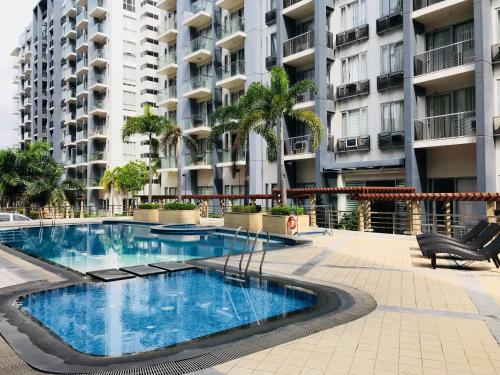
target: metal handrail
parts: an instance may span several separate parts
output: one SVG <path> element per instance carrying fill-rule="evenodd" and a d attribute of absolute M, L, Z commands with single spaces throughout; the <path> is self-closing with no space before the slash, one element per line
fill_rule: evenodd
<path fill-rule="evenodd" d="M 249 233 L 248 229 L 244 228 L 240 226 L 236 231 L 234 236 L 225 261 L 224 268 L 224 276 L 226 276 L 227 272 L 227 267 L 229 260 L 230 256 L 232 255 L 232 251 L 236 242 L 238 235 L 241 230 L 245 229 L 247 232 L 248 237 L 249 237 Z"/>
<path fill-rule="evenodd" d="M 417 76 L 455 67 L 474 63 L 475 55 L 475 47 L 474 38 L 466 40 L 429 50 L 417 55 L 414 57 L 415 71 L 415 76 Z"/>
<path fill-rule="evenodd" d="M 242 270 L 242 262 L 246 251 L 250 240 L 250 233 L 248 229 L 246 229 L 247 233 L 247 239 L 245 243 L 245 245 L 240 258 L 239 266 L 238 268 L 240 274 Z"/>
<path fill-rule="evenodd" d="M 248 270 L 256 245 L 257 242 L 261 233 L 262 233 L 262 227 L 256 234 L 253 244 L 253 245 L 250 251 L 249 256 L 245 270 L 244 275 L 245 275 L 245 279 L 247 278 Z"/>
<path fill-rule="evenodd" d="M 259 275 L 262 276 L 262 270 L 265 257 L 268 250 L 269 242 L 270 244 L 270 239 L 271 237 L 269 232 L 267 231 L 264 232 L 267 234 L 267 240 L 264 247 L 262 256 L 259 268 Z"/>

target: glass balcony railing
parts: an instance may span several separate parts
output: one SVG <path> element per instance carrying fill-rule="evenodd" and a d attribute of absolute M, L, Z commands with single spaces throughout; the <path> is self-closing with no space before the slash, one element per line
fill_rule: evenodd
<path fill-rule="evenodd" d="M 213 157 L 211 152 L 204 152 L 206 153 L 202 153 L 195 155 L 185 155 L 185 162 L 186 166 L 205 166 L 212 165 L 212 163 Z"/>
<path fill-rule="evenodd" d="M 100 151 L 98 152 L 97 152 L 89 154 L 89 162 L 98 161 L 106 161 L 107 159 L 107 153 L 104 151 Z"/>
<path fill-rule="evenodd" d="M 79 117 L 87 115 L 88 111 L 88 107 L 86 106 L 82 106 L 77 108 L 77 117 Z"/>
<path fill-rule="evenodd" d="M 314 47 L 314 31 L 309 31 L 307 32 L 292 38 L 288 40 L 283 43 L 283 51 L 284 57 L 286 57 L 303 51 Z"/>
<path fill-rule="evenodd" d="M 245 28 L 244 22 L 244 18 L 242 17 L 237 17 L 232 19 L 217 29 L 217 36 L 218 40 L 225 38 L 228 36 L 237 32 L 243 32 Z"/>
<path fill-rule="evenodd" d="M 89 33 L 90 34 L 102 33 L 105 34 L 106 32 L 106 24 L 105 22 L 101 22 L 99 23 L 95 23 L 91 29 Z"/>
<path fill-rule="evenodd" d="M 77 39 L 77 45 L 79 46 L 83 44 L 88 43 L 88 36 L 85 32 L 84 34 L 81 34 Z"/>
<path fill-rule="evenodd" d="M 88 134 L 87 130 L 83 130 L 76 133 L 76 141 L 80 141 L 83 140 L 88 139 Z"/>
<path fill-rule="evenodd" d="M 160 158 L 160 169 L 172 169 L 177 168 L 176 156 L 169 156 L 167 157 Z"/>
<path fill-rule="evenodd" d="M 195 114 L 191 116 L 188 120 L 186 124 L 186 130 L 198 128 L 203 127 L 210 127 L 212 126 L 212 122 L 211 115 L 207 113 L 201 113 L 199 114 Z"/>
<path fill-rule="evenodd" d="M 185 82 L 184 87 L 184 92 L 189 92 L 191 91 L 205 88 L 206 89 L 210 89 L 212 88 L 213 76 L 203 75 L 202 76 L 198 76 L 193 78 L 192 79 Z"/>
<path fill-rule="evenodd" d="M 244 148 L 228 148 L 220 150 L 217 152 L 218 156 L 218 163 L 232 163 L 234 159 L 235 161 L 242 162 L 246 161 L 246 149 Z"/>
<path fill-rule="evenodd" d="M 158 101 L 160 102 L 168 100 L 177 98 L 177 87 L 175 86 L 170 86 L 166 88 L 158 93 Z"/>
<path fill-rule="evenodd" d="M 452 138 L 456 138 L 472 136 L 476 135 L 476 111 L 467 111 L 465 112 L 455 113 L 431 117 L 415 120 L 414 123 L 415 141 L 425 141 Z"/>
<path fill-rule="evenodd" d="M 165 17 L 164 22 L 160 23 L 158 31 L 159 35 L 161 35 L 166 32 L 170 30 L 174 30 L 177 29 L 177 18 L 176 16 L 173 16 L 169 17 Z"/>
<path fill-rule="evenodd" d="M 82 154 L 80 155 L 76 155 L 76 164 L 83 164 L 88 162 L 88 158 L 87 154 Z"/>
<path fill-rule="evenodd" d="M 66 134 L 64 137 L 64 143 L 66 144 L 70 144 L 76 142 L 76 135 L 74 134 Z"/>
<path fill-rule="evenodd" d="M 94 100 L 93 107 L 92 105 L 92 110 L 104 110 L 106 106 L 106 104 L 105 100 L 100 99 L 98 100 Z"/>
<path fill-rule="evenodd" d="M 100 136 L 106 135 L 107 129 L 106 127 L 101 125 L 102 126 L 94 126 L 94 128 L 90 131 L 90 135 L 91 137 Z"/>
<path fill-rule="evenodd" d="M 218 73 L 217 76 L 218 80 L 223 80 L 239 75 L 244 75 L 245 73 L 245 61 L 243 60 L 240 60 L 233 62 L 230 64 L 222 67 L 218 69 Z"/>
<path fill-rule="evenodd" d="M 88 66 L 88 59 L 85 57 L 81 59 L 82 60 L 77 61 L 77 70 L 79 70 Z"/>
<path fill-rule="evenodd" d="M 194 39 L 189 42 L 187 46 L 185 46 L 185 54 L 188 55 L 195 52 L 203 49 L 211 51 L 213 48 L 213 43 L 212 39 L 205 36 L 201 36 L 199 37 Z"/>
<path fill-rule="evenodd" d="M 92 60 L 96 60 L 98 59 L 105 60 L 106 58 L 106 51 L 103 49 L 96 49 L 92 55 Z"/>
<path fill-rule="evenodd" d="M 96 8 L 105 8 L 106 6 L 105 0 L 89 0 L 88 6 L 88 10 L 92 11 L 93 10 Z"/>
<path fill-rule="evenodd" d="M 207 11 L 211 13 L 212 8 L 213 10 L 212 0 L 198 0 L 190 4 L 190 11 L 193 13 L 197 13 L 203 11 Z"/>
<path fill-rule="evenodd" d="M 474 63 L 475 59 L 475 43 L 473 38 L 446 46 L 427 51 L 414 57 L 414 62 L 415 76 L 431 73 L 460 66 Z"/>
<path fill-rule="evenodd" d="M 158 60 L 158 65 L 159 67 L 163 67 L 172 64 L 177 64 L 177 56 L 175 52 L 170 52 L 166 54 L 159 57 Z"/>
<path fill-rule="evenodd" d="M 91 85 L 106 85 L 107 83 L 107 79 L 105 74 L 95 73 L 91 81 Z"/>

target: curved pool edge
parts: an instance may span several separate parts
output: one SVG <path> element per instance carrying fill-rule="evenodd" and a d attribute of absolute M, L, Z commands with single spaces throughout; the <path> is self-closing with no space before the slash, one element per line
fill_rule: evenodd
<path fill-rule="evenodd" d="M 17 354 L 33 368 L 50 373 L 99 373 L 112 371 L 117 375 L 124 371 L 134 368 L 137 374 L 161 374 L 165 373 L 182 374 L 204 369 L 247 355 L 347 323 L 367 315 L 376 308 L 376 302 L 369 294 L 353 288 L 339 285 L 329 286 L 274 276 L 265 276 L 266 280 L 307 289 L 317 294 L 319 303 L 317 308 L 301 313 L 295 314 L 285 319 L 268 321 L 262 325 L 236 329 L 226 333 L 165 349 L 119 357 L 97 357 L 80 353 L 71 348 L 21 311 L 13 303 L 16 299 L 30 293 L 80 284 L 89 280 L 72 281 L 57 283 L 36 282 L 22 287 L 6 288 L 0 295 L 0 333 Z M 252 272 L 251 277 L 257 277 Z"/>

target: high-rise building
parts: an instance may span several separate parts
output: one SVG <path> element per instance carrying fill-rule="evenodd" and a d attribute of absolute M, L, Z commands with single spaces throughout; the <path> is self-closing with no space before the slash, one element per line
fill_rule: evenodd
<path fill-rule="evenodd" d="M 82 22 L 83 8 L 70 13 L 62 3 L 56 11 L 37 6 L 32 26 L 26 30 L 17 49 L 21 144 L 47 134 L 47 139 L 62 142 L 72 129 L 76 141 L 61 149 L 54 142 L 54 156 L 59 160 L 85 155 L 94 155 L 84 163 L 72 167 L 75 173 L 86 171 L 89 181 L 99 177 L 104 169 L 124 162 L 124 146 L 118 133 L 125 117 L 140 110 L 140 105 L 147 102 L 178 123 L 198 144 L 199 154 L 194 158 L 185 146 L 181 152 L 183 193 L 239 193 L 243 191 L 245 168 L 250 168 L 252 194 L 270 192 L 277 182 L 276 164 L 266 162 L 264 141 L 256 134 L 250 138 L 250 166 L 246 164 L 243 150 L 236 165 L 231 162 L 234 134 L 225 134 L 213 149 L 205 141 L 211 130 L 211 115 L 217 107 L 236 102 L 252 82 L 269 82 L 269 69 L 275 65 L 285 66 L 292 83 L 308 77 L 318 84 L 318 94 L 298 97 L 296 109 L 312 110 L 321 118 L 325 128 L 325 138 L 318 150 L 312 150 L 309 130 L 299 123 L 286 118 L 285 147 L 287 183 L 289 187 L 334 186 L 415 186 L 425 192 L 495 191 L 499 189 L 496 136 L 500 133 L 500 71 L 496 63 L 500 61 L 500 1 L 438 0 L 176 0 L 96 2 L 79 0 L 77 6 L 85 6 L 88 17 Z M 173 146 L 162 158 L 155 193 L 173 194 L 176 190 L 175 150 Z M 42 43 L 44 39 L 58 40 L 44 67 Z M 135 37 L 126 33 L 127 17 L 135 19 Z M 105 120 L 109 128 L 105 138 L 93 130 Z M 338 209 L 347 209 L 354 203 L 339 197 Z M 86 128 L 90 137 L 80 144 L 78 132 Z M 75 75 L 60 68 L 72 69 L 72 59 L 76 60 Z M 128 112 L 134 94 L 137 107 Z M 99 160 L 94 156 L 102 150 L 108 153 Z M 72 80 L 76 82 L 76 95 L 71 95 Z M 67 50 L 75 38 L 75 53 Z M 51 14 L 43 28 L 43 14 Z M 50 94 L 45 100 L 53 106 L 44 104 L 44 90 Z M 70 82 L 61 88 L 59 84 L 63 79 Z M 88 81 L 88 90 L 78 89 Z M 100 55 L 104 43 L 107 56 Z M 43 108 L 48 115 L 44 126 Z"/>

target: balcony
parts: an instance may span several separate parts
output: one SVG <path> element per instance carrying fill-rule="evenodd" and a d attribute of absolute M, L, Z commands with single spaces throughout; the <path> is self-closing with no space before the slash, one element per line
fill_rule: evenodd
<path fill-rule="evenodd" d="M 376 24 L 376 32 L 380 35 L 385 33 L 396 28 L 399 28 L 403 26 L 403 15 L 402 10 L 397 12 L 387 15 L 377 19 Z"/>
<path fill-rule="evenodd" d="M 288 40 L 283 43 L 283 63 L 292 66 L 298 66 L 311 63 L 314 61 L 314 31 L 309 31 L 307 32 L 292 38 Z"/>
<path fill-rule="evenodd" d="M 427 51 L 414 57 L 414 75 L 413 84 L 438 90 L 449 86 L 450 79 L 453 79 L 455 83 L 461 81 L 467 82 L 473 80 L 475 65 L 475 49 L 474 40 L 472 39 Z"/>
<path fill-rule="evenodd" d="M 106 23 L 104 21 L 99 23 L 94 24 L 94 26 L 90 28 L 89 33 L 90 36 L 89 40 L 94 42 L 101 43 L 105 42 L 107 39 Z"/>
<path fill-rule="evenodd" d="M 80 75 L 87 72 L 88 70 L 88 60 L 86 56 L 82 56 L 81 59 L 77 61 L 76 70 L 76 74 L 79 75 Z"/>
<path fill-rule="evenodd" d="M 422 148 L 446 146 L 461 144 L 476 143 L 476 115 L 475 111 L 462 112 L 430 117 L 419 119 L 414 121 L 414 132 L 415 148 Z"/>
<path fill-rule="evenodd" d="M 354 137 L 348 137 L 337 140 L 336 151 L 338 153 L 342 153 L 362 151 L 370 151 L 370 136 L 356 136 Z"/>
<path fill-rule="evenodd" d="M 97 164 L 100 164 L 107 163 L 107 153 L 104 151 L 100 151 L 93 153 L 89 154 L 89 159 L 88 157 L 89 163 Z"/>
<path fill-rule="evenodd" d="M 233 89 L 244 86 L 246 81 L 245 70 L 245 60 L 239 60 L 227 65 L 222 67 L 218 69 L 217 75 L 218 81 L 216 84 L 216 86 L 228 89 Z"/>
<path fill-rule="evenodd" d="M 331 83 L 327 83 L 327 99 L 330 100 L 335 100 L 335 89 L 333 84 Z"/>
<path fill-rule="evenodd" d="M 168 12 L 171 12 L 175 10 L 176 8 L 176 6 L 177 0 L 159 0 L 157 3 L 157 7 Z"/>
<path fill-rule="evenodd" d="M 74 66 L 70 66 L 63 69 L 63 77 L 65 81 L 75 81 L 77 77 L 76 76 L 76 67 Z"/>
<path fill-rule="evenodd" d="M 211 131 L 212 121 L 211 116 L 207 113 L 201 113 L 199 114 L 195 114 L 186 120 L 186 125 L 184 131 L 185 135 L 186 134 L 201 136 L 208 136 Z"/>
<path fill-rule="evenodd" d="M 277 17 L 277 9 L 275 8 L 265 13 L 265 21 L 268 26 L 276 23 Z"/>
<path fill-rule="evenodd" d="M 424 25 L 430 25 L 438 23 L 445 19 L 448 24 L 459 22 L 469 15 L 473 15 L 473 0 L 414 0 L 414 7 L 412 17 L 414 21 Z"/>
<path fill-rule="evenodd" d="M 76 45 L 77 46 L 76 51 L 78 52 L 82 52 L 87 50 L 88 48 L 88 36 L 85 32 L 78 37 Z"/>
<path fill-rule="evenodd" d="M 94 139 L 106 139 L 107 137 L 107 128 L 103 125 L 95 125 L 94 123 L 94 128 L 90 131 L 89 136 L 89 138 Z"/>
<path fill-rule="evenodd" d="M 75 103 L 76 101 L 76 90 L 74 89 L 70 89 L 72 90 L 64 90 L 63 93 L 63 99 L 65 104 L 71 103 Z"/>
<path fill-rule="evenodd" d="M 277 57 L 276 55 L 266 56 L 265 63 L 266 69 L 270 70 L 271 69 L 275 66 L 277 65 Z"/>
<path fill-rule="evenodd" d="M 336 47 L 338 48 L 343 47 L 355 42 L 360 42 L 369 39 L 369 24 L 364 24 L 366 25 L 361 25 L 337 34 L 336 37 Z"/>
<path fill-rule="evenodd" d="M 93 67 L 101 68 L 106 67 L 108 61 L 106 51 L 103 49 L 96 49 L 92 55 L 90 61 L 90 66 L 95 66 Z"/>
<path fill-rule="evenodd" d="M 92 80 L 91 79 L 89 90 L 97 92 L 101 92 L 106 90 L 108 88 L 107 79 L 106 75 L 104 74 L 94 73 Z"/>
<path fill-rule="evenodd" d="M 174 52 L 170 52 L 158 58 L 158 73 L 161 74 L 168 76 L 174 76 L 177 72 L 177 54 Z"/>
<path fill-rule="evenodd" d="M 79 29 L 83 29 L 87 28 L 88 24 L 88 14 L 86 8 L 78 6 L 77 10 L 76 19 L 76 28 Z"/>
<path fill-rule="evenodd" d="M 70 39 L 75 39 L 76 37 L 76 24 L 72 22 L 65 22 L 62 27 L 62 34 L 63 38 Z"/>
<path fill-rule="evenodd" d="M 185 48 L 185 54 L 184 61 L 192 63 L 201 64 L 210 61 L 212 58 L 213 43 L 212 39 L 204 36 L 201 36 L 189 42 L 189 44 Z"/>
<path fill-rule="evenodd" d="M 213 158 L 211 152 L 202 153 L 194 156 L 192 155 L 185 155 L 185 170 L 212 170 L 212 162 Z"/>
<path fill-rule="evenodd" d="M 76 51 L 75 44 L 66 44 L 64 48 L 63 47 L 62 55 L 65 60 L 76 60 L 77 54 L 76 56 Z"/>
<path fill-rule="evenodd" d="M 177 92 L 177 87 L 175 86 L 171 86 L 166 88 L 158 93 L 158 106 L 163 107 L 169 109 L 174 109 L 176 108 L 178 103 Z"/>
<path fill-rule="evenodd" d="M 246 148 L 225 148 L 227 149 L 217 150 L 217 168 L 231 167 L 235 165 L 240 166 L 246 166 Z"/>
<path fill-rule="evenodd" d="M 343 85 L 337 87 L 337 92 L 336 96 L 337 100 L 342 100 L 364 95 L 368 95 L 370 91 L 370 80 L 364 80 L 358 82 L 350 83 Z"/>
<path fill-rule="evenodd" d="M 177 172 L 178 168 L 177 167 L 176 157 L 174 156 L 170 156 L 168 157 L 164 157 L 160 158 L 160 165 L 158 169 L 158 172 Z"/>
<path fill-rule="evenodd" d="M 163 22 L 159 24 L 158 37 L 159 41 L 165 43 L 171 43 L 175 41 L 177 37 L 177 18 L 175 14 L 165 18 Z"/>
<path fill-rule="evenodd" d="M 89 115 L 106 116 L 107 112 L 106 108 L 107 104 L 105 100 L 101 99 L 97 99 L 99 100 L 94 100 L 93 104 L 90 109 Z"/>
<path fill-rule="evenodd" d="M 378 143 L 379 149 L 388 149 L 399 148 L 404 147 L 405 142 L 404 131 L 394 131 L 390 132 L 385 132 L 378 134 Z"/>
<path fill-rule="evenodd" d="M 184 87 L 184 97 L 187 98 L 200 100 L 207 99 L 212 97 L 213 89 L 213 80 L 212 76 L 204 75 L 195 77 L 190 80 L 185 82 Z"/>
<path fill-rule="evenodd" d="M 244 46 L 244 42 L 246 37 L 245 31 L 244 18 L 242 17 L 237 17 L 232 19 L 217 29 L 217 39 L 216 46 L 222 48 L 230 50 L 235 50 L 240 48 Z"/>
<path fill-rule="evenodd" d="M 106 4 L 105 0 L 89 0 L 89 2 L 88 6 L 89 12 L 88 11 L 89 16 L 97 19 L 101 19 L 103 17 L 107 14 Z"/>
<path fill-rule="evenodd" d="M 87 154 L 82 154 L 80 155 L 76 155 L 76 157 L 75 164 L 78 165 L 87 164 L 88 162 L 88 158 Z"/>
<path fill-rule="evenodd" d="M 74 18 L 76 15 L 76 4 L 75 0 L 67 0 L 63 3 L 62 8 L 62 16 L 65 16 L 69 18 Z"/>
<path fill-rule="evenodd" d="M 284 138 L 285 152 L 285 160 L 289 161 L 294 160 L 310 159 L 315 157 L 314 151 L 312 147 L 312 135 L 304 135 L 306 136 L 301 136 L 289 138 Z"/>
<path fill-rule="evenodd" d="M 296 97 L 296 103 L 293 108 L 295 110 L 302 110 L 309 109 L 315 106 L 316 94 L 313 92 L 307 92 L 302 94 L 301 94 Z"/>
<path fill-rule="evenodd" d="M 65 112 L 63 117 L 65 125 L 66 124 L 76 124 L 76 111 L 72 111 L 70 112 Z"/>
<path fill-rule="evenodd" d="M 212 20 L 213 5 L 211 0 L 198 0 L 190 4 L 190 8 L 189 11 L 194 14 L 185 20 L 184 25 L 190 27 L 198 29 L 210 24 Z"/>
<path fill-rule="evenodd" d="M 314 0 L 283 0 L 283 15 L 290 18 L 297 20 L 301 20 L 309 16 L 314 14 Z"/>
<path fill-rule="evenodd" d="M 66 146 L 71 145 L 77 144 L 76 143 L 76 134 L 65 134 L 64 137 L 64 143 Z"/>
<path fill-rule="evenodd" d="M 492 46 L 492 63 L 495 64 L 500 62 L 500 44 L 496 44 Z"/>
<path fill-rule="evenodd" d="M 404 83 L 404 71 L 398 71 L 390 73 L 384 74 L 377 77 L 377 90 L 380 92 L 390 89 L 402 87 Z"/>
<path fill-rule="evenodd" d="M 88 108 L 86 105 L 82 105 L 82 106 L 77 107 L 76 116 L 76 120 L 78 121 L 82 121 L 87 119 L 88 117 L 87 112 L 88 114 Z"/>
<path fill-rule="evenodd" d="M 88 134 L 87 130 L 81 130 L 76 133 L 76 143 L 88 142 Z"/>

